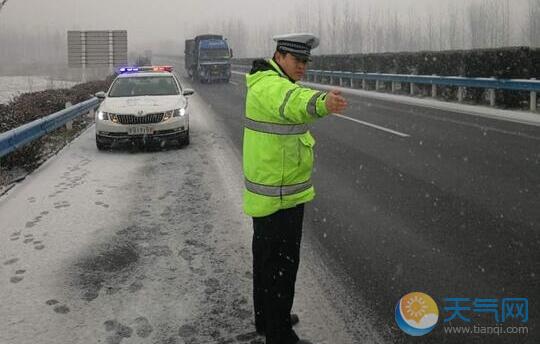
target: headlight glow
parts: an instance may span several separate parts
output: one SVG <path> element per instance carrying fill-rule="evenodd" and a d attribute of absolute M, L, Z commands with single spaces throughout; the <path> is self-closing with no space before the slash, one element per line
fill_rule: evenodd
<path fill-rule="evenodd" d="M 107 112 L 99 111 L 98 114 L 98 120 L 109 120 L 109 116 Z"/>
<path fill-rule="evenodd" d="M 184 108 L 180 108 L 182 109 L 176 109 L 174 112 L 174 117 L 184 117 L 186 112 L 186 109 Z"/>

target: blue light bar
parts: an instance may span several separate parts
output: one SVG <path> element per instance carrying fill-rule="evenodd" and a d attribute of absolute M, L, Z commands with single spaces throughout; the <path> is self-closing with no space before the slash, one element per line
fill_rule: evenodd
<path fill-rule="evenodd" d="M 135 67 L 123 67 L 119 69 L 119 73 L 124 73 L 135 72 L 139 72 L 139 68 Z"/>

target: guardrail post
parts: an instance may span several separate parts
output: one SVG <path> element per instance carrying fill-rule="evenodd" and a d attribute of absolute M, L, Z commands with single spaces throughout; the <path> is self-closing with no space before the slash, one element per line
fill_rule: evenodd
<path fill-rule="evenodd" d="M 432 98 L 436 98 L 437 97 L 437 93 L 438 89 L 437 88 L 437 84 L 433 83 L 432 86 Z M 435 74 L 431 75 L 434 76 L 435 76 Z"/>
<path fill-rule="evenodd" d="M 73 121 L 71 120 L 66 123 L 66 129 L 68 130 L 72 130 L 73 126 Z M 72 103 L 71 102 L 67 102 L 66 101 L 65 106 L 66 109 L 72 106 Z"/>
<path fill-rule="evenodd" d="M 362 79 L 362 88 L 363 90 L 367 90 L 367 83 L 366 79 Z"/>
<path fill-rule="evenodd" d="M 397 85 L 395 81 L 392 81 L 391 87 L 392 89 L 392 93 L 395 93 L 397 88 Z"/>
<path fill-rule="evenodd" d="M 530 95 L 530 110 L 532 111 L 536 111 L 537 109 L 537 92 L 532 91 Z M 536 80 L 536 78 L 532 78 L 532 80 Z"/>
<path fill-rule="evenodd" d="M 493 107 L 496 105 L 496 96 L 495 89 L 490 89 L 488 90 L 489 94 L 490 106 Z"/>
<path fill-rule="evenodd" d="M 376 80 L 375 89 L 375 91 L 379 91 L 380 87 L 380 81 L 378 80 Z"/>
<path fill-rule="evenodd" d="M 339 83 L 340 87 L 343 87 L 344 83 L 343 81 L 343 77 L 339 77 Z"/>
<path fill-rule="evenodd" d="M 94 118 L 95 116 L 95 108 L 91 108 L 87 115 L 88 118 Z"/>
<path fill-rule="evenodd" d="M 495 89 L 488 89 L 489 101 L 491 107 L 494 107 L 496 104 L 496 94 Z M 496 80 L 496 77 L 491 77 L 491 79 Z"/>
<path fill-rule="evenodd" d="M 410 94 L 412 97 L 415 93 L 415 85 L 414 83 L 410 83 Z"/>
<path fill-rule="evenodd" d="M 464 98 L 465 88 L 461 86 L 459 87 L 458 88 L 458 95 L 457 93 L 458 98 L 458 102 L 462 103 Z"/>

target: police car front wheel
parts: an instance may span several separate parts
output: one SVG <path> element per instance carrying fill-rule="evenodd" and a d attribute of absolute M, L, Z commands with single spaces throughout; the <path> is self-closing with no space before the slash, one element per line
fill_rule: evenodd
<path fill-rule="evenodd" d="M 101 151 L 102 150 L 107 150 L 111 148 L 111 144 L 107 143 L 105 143 L 101 141 L 97 138 L 96 139 L 96 143 L 97 149 Z"/>
<path fill-rule="evenodd" d="M 189 128 L 184 134 L 183 136 L 178 139 L 178 146 L 176 147 L 180 148 L 186 146 L 188 146 L 190 143 Z"/>

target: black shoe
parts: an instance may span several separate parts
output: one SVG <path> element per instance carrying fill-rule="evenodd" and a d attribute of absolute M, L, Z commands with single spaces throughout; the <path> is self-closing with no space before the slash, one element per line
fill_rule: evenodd
<path fill-rule="evenodd" d="M 291 314 L 290 319 L 292 327 L 293 326 L 299 323 L 299 316 L 296 314 Z"/>
<path fill-rule="evenodd" d="M 291 325 L 293 326 L 299 323 L 299 316 L 296 314 L 291 314 L 290 317 Z M 262 329 L 257 329 L 256 332 L 260 335 L 265 335 L 265 331 Z M 311 344 L 308 342 L 304 343 L 307 344 Z M 302 343 L 300 342 L 300 344 L 304 344 Z"/>

